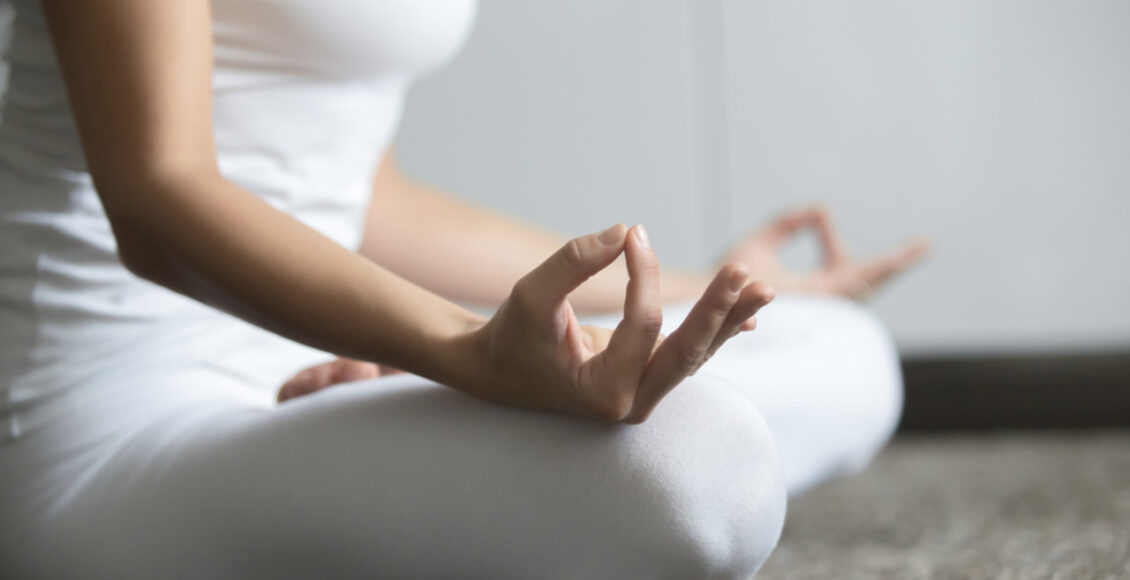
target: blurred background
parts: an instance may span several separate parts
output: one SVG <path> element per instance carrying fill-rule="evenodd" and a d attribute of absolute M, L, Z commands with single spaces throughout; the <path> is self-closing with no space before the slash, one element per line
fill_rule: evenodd
<path fill-rule="evenodd" d="M 695 0 L 485 0 L 468 46 L 453 64 L 413 90 L 397 145 L 407 170 L 479 202 L 573 235 L 620 222 L 647 224 L 662 260 L 671 265 L 701 267 L 712 263 L 727 244 L 784 209 L 819 200 L 831 207 L 849 244 L 865 256 L 917 234 L 935 241 L 934 258 L 885 290 L 874 303 L 908 358 L 1117 351 L 1130 348 L 1130 56 L 1130 2 L 1119 0 L 798 1 Z M 792 258 L 803 263 L 813 251 L 801 243 Z"/>
<path fill-rule="evenodd" d="M 886 287 L 873 303 L 901 348 L 906 392 L 900 435 L 867 471 L 791 502 L 784 538 L 758 578 L 1130 578 L 1130 275 L 1130 3 L 1125 0 L 789 0 L 485 0 L 468 46 L 452 65 L 414 89 L 397 143 L 406 170 L 479 202 L 568 234 L 591 232 L 618 221 L 646 224 L 662 261 L 675 266 L 706 267 L 733 241 L 785 209 L 816 201 L 830 206 L 848 243 L 866 257 L 919 234 L 934 240 L 932 259 Z M 813 260 L 814 244 L 801 242 L 788 255 L 799 265 Z"/>

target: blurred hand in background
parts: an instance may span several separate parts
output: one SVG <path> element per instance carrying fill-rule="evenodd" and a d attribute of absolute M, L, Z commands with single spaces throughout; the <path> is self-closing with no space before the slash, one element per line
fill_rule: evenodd
<path fill-rule="evenodd" d="M 765 227 L 751 234 L 735 246 L 723 259 L 723 263 L 742 263 L 749 267 L 755 279 L 767 282 L 779 292 L 798 292 L 836 294 L 858 300 L 864 299 L 885 282 L 923 259 L 929 251 L 930 243 L 920 238 L 872 259 L 860 261 L 851 257 L 843 240 L 839 237 L 829 214 L 824 207 L 810 207 L 782 215 Z M 785 268 L 780 255 L 784 244 L 806 229 L 814 229 L 819 239 L 822 255 L 821 266 L 813 271 L 796 271 Z"/>

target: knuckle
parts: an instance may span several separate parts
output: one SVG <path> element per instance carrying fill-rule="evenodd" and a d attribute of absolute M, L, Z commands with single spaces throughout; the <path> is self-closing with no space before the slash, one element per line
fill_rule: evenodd
<path fill-rule="evenodd" d="M 581 238 L 575 238 L 568 241 L 562 249 L 560 255 L 562 260 L 570 267 L 579 269 L 584 267 L 586 263 L 584 250 Z"/>
<path fill-rule="evenodd" d="M 617 410 L 609 407 L 601 407 L 593 409 L 592 414 L 594 417 L 601 421 L 609 423 L 616 423 L 621 421 L 623 417 L 617 413 Z"/>
<path fill-rule="evenodd" d="M 527 274 L 516 281 L 511 288 L 510 296 L 513 298 L 528 293 L 528 288 L 531 283 L 529 279 L 531 274 Z"/>
<path fill-rule="evenodd" d="M 635 425 L 641 424 L 647 421 L 650 416 L 650 411 L 638 411 L 640 412 L 631 413 L 622 420 L 623 423 Z"/>
<path fill-rule="evenodd" d="M 535 304 L 536 292 L 533 288 L 533 283 L 527 275 L 516 282 L 512 288 L 510 295 L 505 302 L 522 310 L 531 310 Z"/>
<path fill-rule="evenodd" d="M 724 318 L 729 314 L 736 302 L 736 297 L 731 293 L 726 293 L 726 295 L 720 296 L 709 303 L 710 313 L 714 316 Z"/>
<path fill-rule="evenodd" d="M 632 397 L 622 393 L 612 392 L 603 396 L 592 402 L 590 411 L 597 418 L 603 421 L 614 423 L 623 421 L 631 411 L 633 403 Z"/>
<path fill-rule="evenodd" d="M 640 314 L 634 322 L 640 330 L 650 335 L 658 335 L 662 327 L 663 317 L 661 309 L 650 309 Z"/>
<path fill-rule="evenodd" d="M 660 266 L 657 260 L 651 259 L 644 259 L 638 266 L 640 274 L 643 278 L 658 278 L 661 274 Z"/>
<path fill-rule="evenodd" d="M 688 372 L 693 370 L 702 363 L 706 356 L 708 351 L 708 345 L 698 342 L 687 345 L 680 350 L 680 356 L 679 363 L 682 368 Z"/>
<path fill-rule="evenodd" d="M 640 258 L 638 267 L 646 274 L 651 275 L 659 275 L 661 270 L 660 264 L 657 258 L 654 254 L 643 254 Z"/>

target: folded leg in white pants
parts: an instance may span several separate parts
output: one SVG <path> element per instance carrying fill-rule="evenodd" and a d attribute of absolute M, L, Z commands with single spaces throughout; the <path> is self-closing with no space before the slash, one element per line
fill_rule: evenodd
<path fill-rule="evenodd" d="M 752 401 L 763 415 L 778 444 L 790 495 L 796 495 L 832 478 L 864 468 L 891 437 L 901 416 L 903 388 L 897 352 L 886 328 L 870 310 L 853 301 L 830 295 L 783 295 L 759 312 L 757 330 L 731 338 L 703 368 L 730 381 L 732 386 Z M 664 333 L 675 329 L 690 310 L 690 303 L 664 309 Z M 585 322 L 606 325 L 615 323 L 614 317 L 602 317 Z"/>
<path fill-rule="evenodd" d="M 775 546 L 784 515 L 785 491 L 772 436 L 752 405 L 719 379 L 692 378 L 643 426 L 609 425 L 562 415 L 506 408 L 478 401 L 411 375 L 338 387 L 272 410 L 202 403 L 169 414 L 112 446 L 64 501 L 49 513 L 23 560 L 34 577 L 135 578 L 698 578 L 749 578 Z"/>
<path fill-rule="evenodd" d="M 191 385 L 182 380 L 151 388 L 131 412 L 130 425 L 79 448 L 67 447 L 66 424 L 28 439 L 0 454 L 0 469 L 41 470 L 40 487 L 4 489 L 2 507 L 36 506 L 19 535 L 12 532 L 20 517 L 5 524 L 2 558 L 35 577 L 302 578 L 315 577 L 466 578 L 749 578 L 765 560 L 779 537 L 785 508 L 786 480 L 777 455 L 780 447 L 793 490 L 864 463 L 885 440 L 897 415 L 897 374 L 885 335 L 865 311 L 835 299 L 784 298 L 761 316 L 761 329 L 728 345 L 701 371 L 678 387 L 643 426 L 609 425 L 556 414 L 506 408 L 478 401 L 414 376 L 398 376 L 336 387 L 273 409 L 245 403 L 212 384 L 208 391 L 222 394 L 175 402 Z M 115 400 L 85 408 L 83 417 L 112 412 Z M 64 453 L 73 453 L 70 470 L 60 467 Z M 46 500 L 36 491 L 62 489 Z M 679 309 L 671 309 L 667 321 L 677 323 Z"/>

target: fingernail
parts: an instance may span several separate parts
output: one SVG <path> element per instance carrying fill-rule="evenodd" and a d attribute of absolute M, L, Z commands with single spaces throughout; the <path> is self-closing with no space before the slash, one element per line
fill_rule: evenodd
<path fill-rule="evenodd" d="M 749 274 L 749 272 L 743 268 L 736 271 L 731 275 L 730 282 L 730 287 L 731 291 L 736 292 L 740 291 L 744 287 Z"/>
<path fill-rule="evenodd" d="M 651 247 L 648 235 L 644 227 L 641 223 L 640 225 L 635 226 L 636 236 L 643 247 L 647 248 Z"/>
<path fill-rule="evenodd" d="M 604 244 L 607 245 L 613 244 L 621 239 L 620 228 L 620 224 L 617 224 L 601 232 L 598 236 L 598 240 Z"/>

